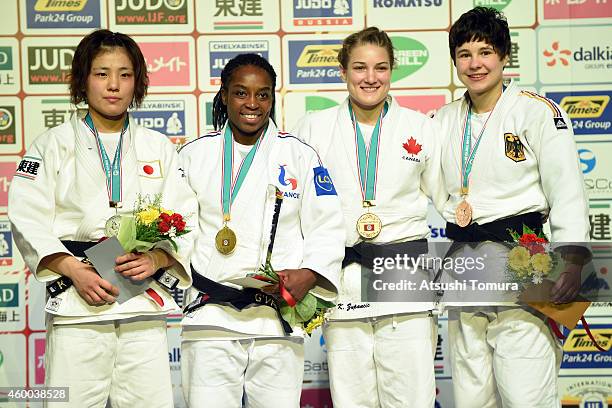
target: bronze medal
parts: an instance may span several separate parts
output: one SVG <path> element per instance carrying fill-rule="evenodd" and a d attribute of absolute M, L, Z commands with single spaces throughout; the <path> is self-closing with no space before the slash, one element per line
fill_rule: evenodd
<path fill-rule="evenodd" d="M 215 245 L 217 250 L 222 254 L 227 255 L 231 254 L 234 250 L 236 246 L 237 239 L 234 231 L 230 229 L 227 225 L 223 225 L 225 226 L 217 232 L 215 239 Z"/>
<path fill-rule="evenodd" d="M 357 221 L 356 226 L 357 231 L 359 235 L 365 239 L 372 239 L 379 235 L 382 229 L 382 223 L 379 217 L 372 213 L 368 212 L 360 216 Z"/>
<path fill-rule="evenodd" d="M 462 228 L 467 226 L 471 223 L 472 217 L 472 208 L 470 204 L 464 199 L 463 199 L 456 208 L 455 212 L 456 224 Z"/>

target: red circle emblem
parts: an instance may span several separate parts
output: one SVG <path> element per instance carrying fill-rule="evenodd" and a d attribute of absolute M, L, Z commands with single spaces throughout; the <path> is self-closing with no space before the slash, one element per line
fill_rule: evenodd
<path fill-rule="evenodd" d="M 143 168 L 144 172 L 149 175 L 150 175 L 154 173 L 154 171 L 153 167 L 149 165 L 145 165 Z"/>

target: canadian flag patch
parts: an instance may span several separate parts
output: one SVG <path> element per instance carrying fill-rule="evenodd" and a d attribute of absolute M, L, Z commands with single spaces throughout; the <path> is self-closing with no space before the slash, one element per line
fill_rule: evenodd
<path fill-rule="evenodd" d="M 139 176 L 149 178 L 158 179 L 163 178 L 163 174 L 161 164 L 159 160 L 153 161 L 138 161 Z"/>

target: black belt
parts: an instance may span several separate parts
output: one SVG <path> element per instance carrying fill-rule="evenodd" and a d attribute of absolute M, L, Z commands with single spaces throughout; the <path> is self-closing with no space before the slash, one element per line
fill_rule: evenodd
<path fill-rule="evenodd" d="M 96 245 L 99 242 L 62 240 L 62 243 L 74 256 L 84 258 L 86 257 L 85 251 Z M 64 292 L 73 284 L 72 280 L 65 276 L 64 275 L 47 285 L 47 291 L 50 297 L 54 297 Z M 151 277 L 154 279 L 161 285 L 169 290 L 175 289 L 178 285 L 179 279 L 168 273 L 164 269 L 160 269 Z"/>
<path fill-rule="evenodd" d="M 201 275 L 191 266 L 193 285 L 201 294 L 196 299 L 183 309 L 185 314 L 192 312 L 209 303 L 218 304 L 230 304 L 239 310 L 243 309 L 250 305 L 254 304 L 271 307 L 276 311 L 286 335 L 290 335 L 293 331 L 290 325 L 282 318 L 276 297 L 265 293 L 258 289 L 252 288 L 236 289 L 216 282 Z"/>
<path fill-rule="evenodd" d="M 503 242 L 512 242 L 514 241 L 508 230 L 516 231 L 520 235 L 522 235 L 523 225 L 527 226 L 537 234 L 542 231 L 543 224 L 542 221 L 542 215 L 538 212 L 527 213 L 497 220 L 481 225 L 473 223 L 465 227 L 460 227 L 456 224 L 450 222 L 446 224 L 446 237 L 457 242 L 482 242 L 486 241 Z"/>
<path fill-rule="evenodd" d="M 363 241 L 352 247 L 345 247 L 345 255 L 342 264 L 342 269 L 352 263 L 357 263 L 372 270 L 373 266 L 374 258 L 387 257 L 394 257 L 397 255 L 406 255 L 410 257 L 415 258 L 420 255 L 428 252 L 428 246 L 426 238 L 399 243 L 381 244 L 374 244 Z"/>

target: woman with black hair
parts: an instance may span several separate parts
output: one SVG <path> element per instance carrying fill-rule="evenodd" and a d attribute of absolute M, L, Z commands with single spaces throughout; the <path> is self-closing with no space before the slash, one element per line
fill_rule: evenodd
<path fill-rule="evenodd" d="M 162 195 L 163 206 L 183 214 L 195 213 L 195 199 L 178 169 L 178 157 L 174 146 L 163 134 L 138 126 L 128 114 L 128 108 L 140 105 L 146 93 L 148 80 L 145 60 L 137 44 L 127 35 L 99 29 L 83 38 L 75 50 L 71 72 L 70 93 L 73 104 L 88 103 L 85 116 L 74 115 L 68 122 L 48 130 L 33 141 L 17 170 L 9 193 L 9 213 L 16 244 L 36 279 L 48 283 L 46 365 L 45 385 L 49 387 L 69 387 L 69 407 L 105 407 L 109 396 L 113 407 L 173 407 L 166 334 L 166 314 L 178 308 L 169 290 L 172 286 L 189 287 L 191 280 L 187 258 L 193 234 L 178 238 L 179 252 L 170 245 L 160 246 L 144 253 L 131 253 L 117 257 L 115 270 L 127 279 L 146 282 L 146 291 L 119 304 L 116 300 L 120 290 L 97 274 L 93 267 L 80 261 L 84 256 L 84 251 L 105 236 L 116 234 L 117 215 L 131 215 L 139 195 Z"/>
<path fill-rule="evenodd" d="M 274 122 L 274 110 L 276 74 L 268 62 L 257 54 L 241 54 L 229 61 L 221 73 L 221 87 L 214 100 L 213 110 L 215 130 L 185 145 L 179 154 L 186 178 L 199 199 L 199 236 L 191 262 L 195 285 L 186 294 L 187 309 L 183 320 L 182 371 L 184 395 L 189 406 L 226 407 L 274 407 L 298 407 L 301 391 L 303 371 L 303 339 L 299 328 L 290 326 L 280 317 L 277 298 L 252 288 L 239 289 L 230 282 L 257 271 L 266 260 L 273 223 L 276 231 L 271 259 L 271 264 L 291 298 L 299 301 L 308 291 L 324 299 L 333 300 L 337 294 L 338 276 L 344 251 L 344 234 L 340 205 L 333 184 L 314 150 L 293 136 L 278 130 Z"/>

